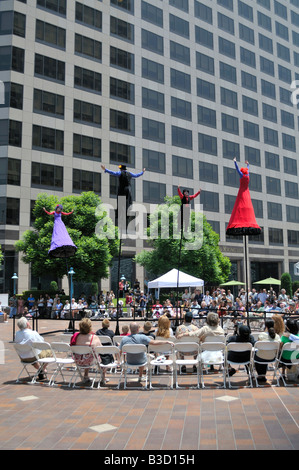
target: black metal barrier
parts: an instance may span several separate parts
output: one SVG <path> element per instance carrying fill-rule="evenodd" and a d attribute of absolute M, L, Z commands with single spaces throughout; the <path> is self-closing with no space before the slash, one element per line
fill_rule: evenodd
<path fill-rule="evenodd" d="M 104 314 L 97 314 L 89 308 L 84 308 L 73 315 L 72 312 L 62 318 L 55 318 L 40 316 L 38 310 L 34 311 L 32 315 L 26 317 L 29 322 L 32 322 L 32 329 L 38 332 L 39 323 L 45 320 L 49 321 L 53 320 L 61 322 L 69 322 L 67 327 L 60 329 L 48 331 L 40 334 L 42 336 L 61 332 L 73 334 L 76 330 L 76 321 L 80 321 L 82 318 L 87 317 L 93 322 L 100 322 L 107 318 L 111 322 L 115 322 L 116 326 L 115 331 L 118 326 L 119 322 L 146 322 L 144 321 L 158 322 L 158 318 L 166 313 L 164 312 L 157 316 L 150 305 L 141 312 L 139 307 L 131 307 L 130 310 L 134 309 L 131 316 L 127 315 L 126 307 L 121 309 L 118 315 L 110 315 L 108 312 Z M 206 322 L 207 315 L 211 312 L 218 313 L 221 327 L 225 330 L 225 322 L 231 321 L 230 329 L 235 327 L 239 322 L 246 322 L 249 326 L 254 322 L 259 322 L 262 327 L 268 318 L 269 312 L 263 312 L 263 315 L 255 315 L 255 312 L 250 311 L 248 316 L 245 311 L 236 310 L 231 314 L 219 313 L 219 309 L 211 309 L 191 308 L 192 312 L 197 309 L 198 314 L 193 314 L 193 322 L 198 323 Z M 185 310 L 182 306 L 181 311 L 181 315 L 177 315 L 169 317 L 174 331 L 183 321 Z M 290 317 L 299 321 L 299 312 L 291 315 L 285 312 L 277 311 L 271 311 L 271 314 L 281 314 L 284 320 Z M 16 326 L 15 322 L 23 315 L 13 316 L 13 340 L 14 342 Z"/>

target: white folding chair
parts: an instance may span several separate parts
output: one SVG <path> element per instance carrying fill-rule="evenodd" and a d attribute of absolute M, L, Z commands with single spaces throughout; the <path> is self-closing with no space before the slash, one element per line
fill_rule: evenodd
<path fill-rule="evenodd" d="M 255 364 L 260 364 L 268 366 L 270 365 L 274 365 L 274 370 L 273 379 L 276 378 L 277 386 L 279 385 L 279 380 L 276 373 L 275 366 L 276 360 L 279 353 L 279 349 L 280 343 L 277 341 L 256 341 L 254 348 L 255 353 L 259 358 L 259 351 L 263 351 L 272 358 L 268 360 L 264 359 L 259 361 L 254 355 L 253 361 L 254 359 L 254 364 L 253 371 L 256 384 L 256 387 L 262 387 L 262 385 L 258 383 L 258 375 Z"/>
<path fill-rule="evenodd" d="M 51 344 L 46 342 L 39 341 L 37 342 L 31 342 L 32 348 L 36 350 L 43 351 L 49 351 L 49 356 L 47 357 L 39 358 L 38 363 L 39 361 L 40 366 L 35 375 L 33 378 L 32 383 L 35 383 L 37 378 L 40 373 L 46 374 L 47 377 L 49 373 L 45 370 L 47 366 L 56 365 L 56 357 L 54 352 L 52 349 Z M 51 385 L 52 376 L 48 381 L 47 385 Z"/>
<path fill-rule="evenodd" d="M 124 338 L 124 336 L 118 335 L 114 335 L 113 338 L 113 344 L 118 347 L 119 347 L 120 344 L 122 339 Z"/>
<path fill-rule="evenodd" d="M 200 388 L 200 368 L 199 347 L 199 343 L 195 342 L 181 342 L 179 341 L 174 344 L 175 358 L 174 369 L 174 373 L 175 385 L 177 389 L 181 388 L 178 383 L 178 377 L 177 368 L 183 366 L 196 366 L 197 375 L 197 386 L 192 388 Z M 187 358 L 184 357 L 187 356 Z"/>
<path fill-rule="evenodd" d="M 76 369 L 75 378 L 79 376 L 83 384 L 80 385 L 80 387 L 93 389 L 96 379 L 102 374 L 98 366 L 98 362 L 93 349 L 91 346 L 83 346 L 75 345 L 71 346 L 72 356 L 74 360 L 76 365 Z M 84 384 L 84 373 L 82 376 L 82 372 L 86 371 L 88 369 L 92 373 L 94 377 L 87 382 L 87 383 L 91 382 L 91 385 Z M 74 381 L 73 388 L 77 387 L 76 386 L 76 381 Z"/>
<path fill-rule="evenodd" d="M 157 367 L 164 366 L 171 368 L 171 383 L 170 388 L 173 389 L 174 363 L 174 347 L 166 343 L 161 345 L 148 345 L 148 357 L 149 379 L 149 389 L 159 388 L 157 387 L 153 387 L 152 380 L 152 375 L 153 370 Z"/>
<path fill-rule="evenodd" d="M 225 335 L 210 335 L 206 337 L 205 338 L 203 342 L 205 343 L 209 342 L 214 343 L 218 342 L 223 343 L 225 343 Z"/>
<path fill-rule="evenodd" d="M 284 344 L 279 353 L 276 359 L 276 362 L 274 372 L 279 374 L 284 386 L 286 387 L 290 386 L 294 386 L 294 383 L 289 383 L 286 381 L 287 377 L 285 378 L 284 374 L 280 371 L 280 367 L 285 366 L 286 369 L 289 366 L 294 366 L 297 370 L 296 374 L 298 379 L 299 369 L 299 342 L 290 342 Z M 284 360 L 282 356 L 286 352 L 291 353 L 291 363 Z"/>
<path fill-rule="evenodd" d="M 220 341 L 216 342 L 206 342 L 206 341 L 201 344 L 200 349 L 200 360 L 201 368 L 200 366 L 201 376 L 201 382 L 202 388 L 206 388 L 204 381 L 204 368 L 208 376 L 208 366 L 216 365 L 222 368 L 223 374 L 223 383 L 222 387 L 219 386 L 218 388 L 226 388 L 226 381 L 225 358 L 225 353 L 226 347 L 225 343 Z"/>
<path fill-rule="evenodd" d="M 29 370 L 28 369 L 29 366 L 33 366 L 35 364 L 39 364 L 39 360 L 37 352 L 33 349 L 30 342 L 22 344 L 18 343 L 14 343 L 14 347 L 19 358 L 22 366 L 22 368 L 17 378 L 16 383 L 20 383 L 20 378 L 24 370 L 25 370 L 28 376 L 31 380 L 30 384 L 31 383 L 33 383 L 32 381 L 35 374 L 31 374 Z M 23 356 L 26 355 L 31 358 L 32 358 L 32 361 L 28 362 L 21 356 Z"/>
<path fill-rule="evenodd" d="M 108 369 L 115 369 L 115 371 L 119 365 L 121 368 L 121 355 L 120 351 L 118 347 L 114 345 L 110 345 L 106 346 L 98 346 L 94 348 L 94 352 L 98 363 L 98 366 L 101 372 L 101 379 L 98 383 L 98 388 L 105 388 L 102 385 L 104 375 L 103 371 L 107 372 Z M 111 355 L 113 358 L 113 362 L 109 363 L 110 364 L 105 364 L 101 362 L 100 355 Z M 120 373 L 118 384 L 115 388 L 119 390 L 121 379 L 121 375 Z"/>
<path fill-rule="evenodd" d="M 253 387 L 252 380 L 253 358 L 253 347 L 251 343 L 235 343 L 233 342 L 226 345 L 226 357 L 225 361 L 226 365 L 226 373 L 227 375 L 229 388 L 233 388 L 231 384 L 228 367 L 229 365 L 233 366 L 241 366 L 239 365 L 245 366 L 245 370 L 247 370 L 247 374 L 246 375 L 249 379 L 250 387 Z M 244 361 L 233 361 L 228 359 L 229 352 L 241 353 L 242 352 L 248 352 L 249 359 Z M 247 365 L 247 369 L 246 368 Z"/>
<path fill-rule="evenodd" d="M 110 336 L 106 335 L 100 335 L 98 336 L 100 340 L 102 345 L 112 345 L 113 343 L 113 342 Z"/>
<path fill-rule="evenodd" d="M 144 367 L 146 372 L 145 379 L 145 386 L 135 387 L 136 388 L 141 389 L 147 388 L 148 376 L 148 369 L 147 350 L 146 346 L 142 344 L 125 344 L 122 348 L 122 371 L 124 374 L 124 389 L 128 388 L 127 387 L 127 379 L 128 369 L 133 370 L 137 370 L 141 367 Z M 137 365 L 133 361 L 134 355 L 145 354 L 147 359 L 142 363 Z M 132 388 L 134 387 L 129 387 Z"/>
<path fill-rule="evenodd" d="M 71 346 L 65 342 L 52 342 L 51 345 L 56 357 L 56 368 L 52 376 L 51 381 L 51 385 L 56 385 L 55 380 L 59 373 L 60 374 L 64 382 L 67 375 L 70 375 L 70 379 L 68 383 L 68 387 L 70 387 L 74 376 L 76 371 L 76 365 L 74 360 L 72 356 Z"/>

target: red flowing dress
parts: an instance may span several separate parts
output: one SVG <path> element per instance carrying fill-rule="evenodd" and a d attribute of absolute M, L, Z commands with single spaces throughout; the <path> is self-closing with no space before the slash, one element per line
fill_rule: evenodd
<path fill-rule="evenodd" d="M 259 226 L 256 221 L 254 210 L 251 199 L 249 189 L 249 173 L 247 168 L 247 174 L 245 169 L 239 170 L 237 163 L 235 162 L 236 168 L 240 176 L 240 185 L 239 189 L 233 210 L 231 215 L 229 223 L 226 230 L 227 235 L 237 236 L 240 235 L 259 235 L 262 230 Z"/>

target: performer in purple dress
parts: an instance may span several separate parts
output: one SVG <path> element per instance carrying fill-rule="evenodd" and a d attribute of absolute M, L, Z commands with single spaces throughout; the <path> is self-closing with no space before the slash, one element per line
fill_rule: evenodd
<path fill-rule="evenodd" d="M 73 211 L 68 213 L 62 212 L 62 205 L 60 204 L 56 206 L 55 211 L 49 212 L 44 208 L 43 208 L 45 212 L 49 215 L 54 215 L 54 224 L 52 236 L 51 244 L 49 252 L 50 257 L 57 258 L 66 258 L 74 255 L 77 249 L 76 245 L 72 241 L 68 233 L 64 223 L 61 217 L 63 215 L 69 215 L 73 213 Z"/>

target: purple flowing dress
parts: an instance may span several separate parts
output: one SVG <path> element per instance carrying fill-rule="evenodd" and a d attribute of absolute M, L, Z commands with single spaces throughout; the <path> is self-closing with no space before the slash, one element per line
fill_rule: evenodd
<path fill-rule="evenodd" d="M 54 224 L 52 236 L 51 244 L 49 252 L 50 257 L 59 258 L 66 258 L 74 255 L 77 249 L 76 245 L 72 241 L 68 233 L 64 223 L 62 220 L 61 215 L 67 215 L 69 214 L 54 211 Z M 51 213 L 46 212 L 50 215 Z"/>

